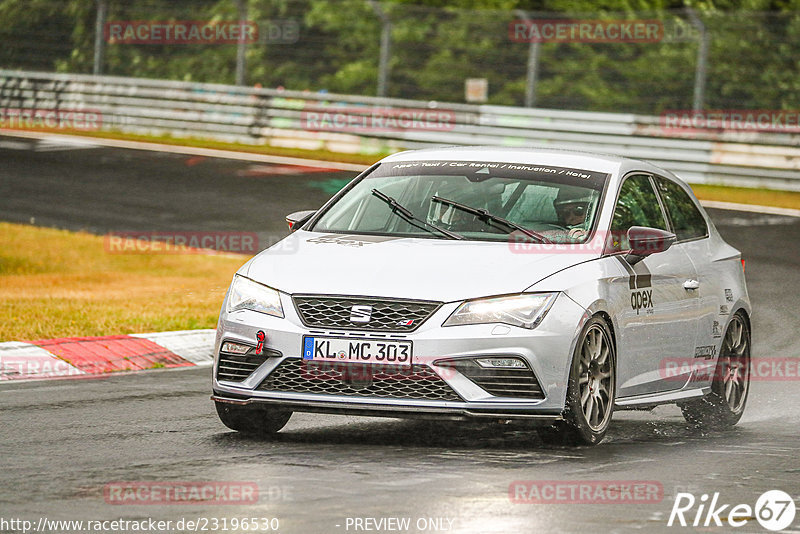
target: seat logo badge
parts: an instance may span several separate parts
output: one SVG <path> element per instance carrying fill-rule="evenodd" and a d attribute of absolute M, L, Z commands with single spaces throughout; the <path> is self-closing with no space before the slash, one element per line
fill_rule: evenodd
<path fill-rule="evenodd" d="M 404 326 L 409 327 L 413 326 L 414 322 L 413 318 L 409 320 L 402 320 L 397 323 L 397 326 Z"/>
<path fill-rule="evenodd" d="M 353 323 L 365 324 L 370 322 L 373 309 L 372 306 L 364 305 L 355 305 L 351 307 L 350 321 Z"/>
<path fill-rule="evenodd" d="M 266 336 L 264 331 L 259 330 L 256 334 L 257 343 L 256 352 L 255 350 L 256 355 L 263 355 L 264 343 Z"/>

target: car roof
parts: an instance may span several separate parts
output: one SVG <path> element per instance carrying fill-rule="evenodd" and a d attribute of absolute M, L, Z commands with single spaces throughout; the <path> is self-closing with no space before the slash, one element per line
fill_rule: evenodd
<path fill-rule="evenodd" d="M 610 173 L 613 181 L 618 181 L 623 176 L 632 171 L 642 171 L 662 175 L 683 184 L 675 175 L 648 162 L 614 155 L 562 149 L 522 148 L 483 146 L 449 146 L 400 152 L 384 158 L 381 162 L 394 162 L 427 160 L 440 161 L 444 160 L 501 162 L 557 166 Z"/>

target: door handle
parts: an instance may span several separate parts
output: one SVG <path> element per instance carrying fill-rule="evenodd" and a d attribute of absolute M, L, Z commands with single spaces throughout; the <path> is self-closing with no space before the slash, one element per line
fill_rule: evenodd
<path fill-rule="evenodd" d="M 700 284 L 701 283 L 697 280 L 693 279 L 689 279 L 684 282 L 683 287 L 687 290 L 695 290 L 699 288 Z"/>

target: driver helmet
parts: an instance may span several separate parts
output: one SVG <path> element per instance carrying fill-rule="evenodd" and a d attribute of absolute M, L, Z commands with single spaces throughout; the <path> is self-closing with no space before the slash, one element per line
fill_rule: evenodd
<path fill-rule="evenodd" d="M 585 223 L 592 200 L 591 194 L 587 194 L 586 189 L 566 186 L 561 188 L 553 202 L 553 205 L 559 220 L 565 226 L 573 227 L 581 225 Z"/>

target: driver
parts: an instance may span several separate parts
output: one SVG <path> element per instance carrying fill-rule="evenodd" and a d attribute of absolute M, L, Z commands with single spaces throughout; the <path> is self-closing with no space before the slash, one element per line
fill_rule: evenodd
<path fill-rule="evenodd" d="M 569 237 L 575 239 L 580 239 L 586 236 L 587 232 L 585 227 L 591 201 L 591 197 L 586 195 L 585 191 L 580 190 L 576 188 L 564 187 L 559 190 L 557 197 L 553 200 L 553 205 L 560 225 L 568 230 Z"/>

